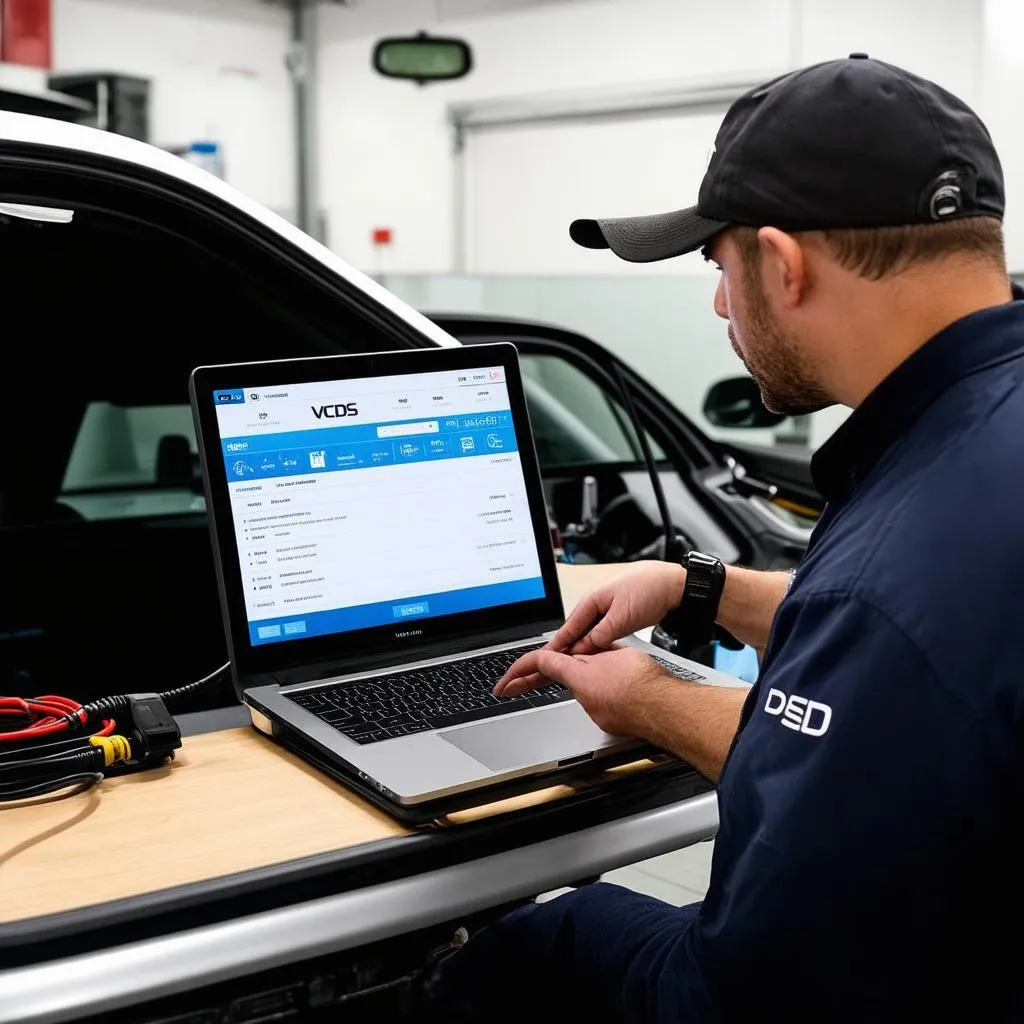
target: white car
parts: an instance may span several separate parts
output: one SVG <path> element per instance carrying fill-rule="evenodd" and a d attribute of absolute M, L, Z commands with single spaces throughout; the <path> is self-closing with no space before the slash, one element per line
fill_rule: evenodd
<path fill-rule="evenodd" d="M 8 391 L 4 401 L 6 445 L 0 455 L 0 527 L 37 527 L 2 547 L 8 585 L 20 597 L 0 623 L 0 663 L 43 688 L 70 675 L 64 656 L 107 665 L 106 675 L 78 683 L 70 696 L 89 700 L 124 677 L 161 638 L 189 633 L 190 645 L 166 645 L 158 669 L 157 686 L 197 677 L 223 661 L 223 644 L 186 383 L 191 368 L 200 364 L 509 339 L 520 347 L 536 443 L 555 528 L 572 536 L 568 556 L 578 561 L 620 561 L 659 553 L 669 518 L 687 545 L 759 567 L 786 567 L 800 557 L 817 510 L 804 456 L 717 445 L 646 382 L 593 342 L 560 328 L 474 316 L 423 316 L 290 224 L 215 177 L 165 151 L 120 136 L 54 120 L 0 113 L 0 198 Z M 661 504 L 638 441 L 630 405 L 651 438 Z M 119 622 L 119 644 L 112 651 L 103 622 Z M 211 702 L 234 700 L 227 686 Z M 37 583 L 61 579 L 60 592 Z M 93 596 L 85 607 L 77 597 L 87 588 Z"/>
<path fill-rule="evenodd" d="M 454 316 L 431 319 L 410 308 L 302 232 L 218 179 L 170 154 L 124 137 L 52 120 L 0 112 L 0 240 L 5 372 L 0 470 L 0 675 L 6 692 L 58 692 L 81 699 L 136 689 L 140 673 L 155 691 L 196 678 L 223 662 L 223 639 L 186 389 L 189 372 L 199 364 L 460 343 L 440 322 L 468 343 L 505 336 L 520 346 L 550 504 L 559 528 L 582 524 L 571 544 L 579 561 L 652 553 L 667 523 L 696 546 L 757 565 L 790 564 L 802 550 L 816 509 L 797 458 L 747 452 L 741 474 L 736 452 L 714 444 L 651 387 L 585 338 L 537 325 Z M 520 815 L 464 840 L 395 839 L 382 844 L 373 862 L 416 883 L 398 902 L 385 884 L 366 889 L 373 876 L 362 851 L 356 884 L 352 851 L 343 851 L 307 879 L 301 861 L 232 880 L 230 889 L 197 885 L 134 907 L 99 905 L 82 912 L 0 927 L 0 1021 L 63 1021 L 165 997 L 247 974 L 247 933 L 259 930 L 264 970 L 303 960 L 312 948 L 344 950 L 406 931 L 410 905 L 424 926 L 521 898 L 706 838 L 716 827 L 716 806 L 708 784 L 691 772 L 654 791 L 596 797 L 567 812 Z M 807 507 L 756 480 L 771 470 Z M 635 434 L 638 423 L 654 444 L 653 478 Z M 119 924 L 127 913 L 133 920 L 131 942 L 124 946 Z M 252 888 L 260 889 L 262 914 L 249 917 Z M 486 854 L 494 861 L 487 871 L 470 870 Z M 659 509 L 654 480 L 666 495 Z"/>

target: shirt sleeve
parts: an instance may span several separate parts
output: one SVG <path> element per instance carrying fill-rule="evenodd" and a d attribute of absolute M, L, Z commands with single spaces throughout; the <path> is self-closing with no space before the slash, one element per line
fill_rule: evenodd
<path fill-rule="evenodd" d="M 933 670 L 926 656 L 884 613 L 868 601 L 845 594 L 790 598 L 781 606 L 775 632 L 785 638 L 750 697 L 746 719 L 719 786 L 720 824 L 709 891 L 698 924 L 688 933 L 689 959 L 699 962 L 702 986 L 727 1020 L 847 1021 L 918 1019 L 922 998 L 946 977 L 970 978 L 971 945 L 964 946 L 961 930 L 971 926 L 981 876 L 994 869 L 990 858 L 999 841 L 998 778 L 979 727 Z"/>

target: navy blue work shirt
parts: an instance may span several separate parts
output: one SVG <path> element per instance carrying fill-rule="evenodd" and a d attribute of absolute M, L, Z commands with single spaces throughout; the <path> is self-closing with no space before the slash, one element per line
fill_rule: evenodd
<path fill-rule="evenodd" d="M 693 967 L 675 981 L 685 1019 L 828 1021 L 1024 1020 L 1024 920 L 1021 825 L 1024 810 L 1024 301 L 969 315 L 941 332 L 886 378 L 816 455 L 811 468 L 828 505 L 773 626 L 760 680 L 750 694 L 719 788 L 720 821 L 710 889 L 698 919 L 683 938 Z"/>

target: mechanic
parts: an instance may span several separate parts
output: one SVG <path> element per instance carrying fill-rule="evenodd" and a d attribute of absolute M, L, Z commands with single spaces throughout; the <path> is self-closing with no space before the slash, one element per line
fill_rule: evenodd
<path fill-rule="evenodd" d="M 517 910 L 476 934 L 442 967 L 432 1006 L 446 1021 L 825 1021 L 1024 1020 L 1021 865 L 1024 786 L 1024 303 L 1011 301 L 1001 227 L 1005 198 L 1001 168 L 987 129 L 965 103 L 934 84 L 859 53 L 780 77 L 736 101 L 724 118 L 695 208 L 655 217 L 574 223 L 574 240 L 639 263 L 702 249 L 721 271 L 714 306 L 770 410 L 802 415 L 838 402 L 854 412 L 812 459 L 813 479 L 828 503 L 796 575 L 725 569 L 716 620 L 738 638 L 763 649 L 761 678 L 750 691 L 677 681 L 635 649 L 614 649 L 614 642 L 687 603 L 688 572 L 680 566 L 648 563 L 584 600 L 546 650 L 522 658 L 496 686 L 496 695 L 520 693 L 549 678 L 567 685 L 599 725 L 613 733 L 641 736 L 689 761 L 718 785 L 720 824 L 706 899 L 684 909 L 602 882 Z M 690 557 L 699 588 L 714 593 L 718 568 Z"/>

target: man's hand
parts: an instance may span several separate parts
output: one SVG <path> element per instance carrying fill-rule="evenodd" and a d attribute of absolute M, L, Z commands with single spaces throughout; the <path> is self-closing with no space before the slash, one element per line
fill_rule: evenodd
<path fill-rule="evenodd" d="M 681 602 L 685 580 L 685 571 L 680 565 L 659 561 L 653 561 L 641 564 L 593 591 L 582 599 L 548 645 L 554 650 L 586 655 L 608 650 L 617 641 L 643 628 L 656 625 Z"/>
<path fill-rule="evenodd" d="M 679 681 L 659 667 L 651 658 L 634 648 L 623 648 L 592 655 L 570 655 L 547 649 L 534 652 L 531 672 L 496 688 L 496 695 L 504 697 L 516 696 L 535 687 L 534 677 L 540 682 L 553 681 L 566 686 L 596 724 L 610 734 L 624 736 L 644 736 L 646 731 L 643 711 L 649 698 L 656 690 L 678 686 Z"/>
<path fill-rule="evenodd" d="M 748 688 L 711 685 L 679 679 L 661 669 L 653 660 L 636 648 L 625 647 L 592 655 L 570 655 L 546 649 L 531 654 L 530 672 L 496 688 L 496 695 L 513 697 L 549 680 L 566 686 L 598 727 L 613 735 L 636 737 L 672 753 L 693 766 L 711 780 L 716 782 L 736 731 Z"/>
<path fill-rule="evenodd" d="M 579 655 L 592 655 L 610 649 L 615 642 L 645 627 L 656 625 L 681 601 L 686 573 L 680 565 L 653 561 L 638 565 L 615 580 L 596 589 L 583 598 L 544 650 Z M 538 651 L 525 656 L 511 666 L 495 688 L 495 695 L 501 696 L 506 685 L 515 680 L 523 685 L 514 692 L 524 692 L 543 684 L 536 665 Z"/>

